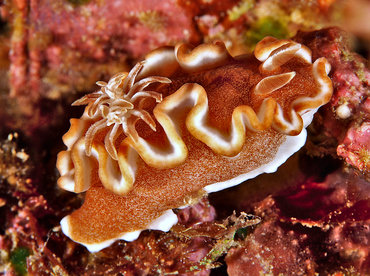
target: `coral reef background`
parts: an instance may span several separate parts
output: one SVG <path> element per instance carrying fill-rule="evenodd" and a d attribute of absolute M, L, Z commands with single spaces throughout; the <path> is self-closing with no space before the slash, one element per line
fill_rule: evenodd
<path fill-rule="evenodd" d="M 292 275 L 363 275 L 370 274 L 370 188 L 369 183 L 370 161 L 370 75 L 368 67 L 370 32 L 367 16 L 370 5 L 366 0 L 347 1 L 341 0 L 293 1 L 289 0 L 195 1 L 155 1 L 75 0 L 13 0 L 0 3 L 0 225 L 0 275 L 169 275 L 173 274 L 184 275 Z M 63 235 L 59 227 L 59 220 L 81 205 L 84 196 L 67 193 L 57 187 L 56 155 L 63 147 L 61 137 L 69 127 L 68 118 L 81 116 L 82 109 L 69 106 L 73 101 L 97 89 L 94 83 L 99 80 L 106 80 L 119 71 L 127 71 L 149 51 L 159 46 L 186 42 L 196 44 L 223 39 L 232 55 L 252 51 L 256 43 L 267 35 L 293 39 L 308 46 L 315 57 L 325 56 L 333 67 L 330 74 L 334 87 L 334 94 L 330 103 L 320 109 L 309 129 L 307 145 L 275 173 L 258 177 L 232 189 L 213 194 L 206 200 L 192 207 L 178 211 L 179 223 L 170 232 L 146 231 L 133 243 L 118 242 L 98 253 L 92 254 Z M 338 24 L 341 28 L 327 28 Z"/>

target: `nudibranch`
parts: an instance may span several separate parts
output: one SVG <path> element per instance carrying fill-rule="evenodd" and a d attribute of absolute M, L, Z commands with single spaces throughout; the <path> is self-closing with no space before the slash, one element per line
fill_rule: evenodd
<path fill-rule="evenodd" d="M 61 220 L 62 231 L 73 240 L 84 245 L 91 251 L 98 251 L 119 239 L 130 241 L 135 240 L 143 229 L 153 229 L 168 231 L 178 220 L 172 210 L 195 203 L 208 193 L 231 187 L 265 172 L 273 172 L 291 155 L 304 145 L 306 138 L 306 127 L 319 107 L 330 100 L 332 93 L 332 83 L 328 76 L 330 65 L 325 58 L 319 58 L 313 62 L 311 52 L 307 47 L 291 40 L 278 40 L 272 37 L 266 37 L 257 44 L 253 53 L 232 57 L 223 43 L 219 41 L 194 47 L 184 43 L 171 47 L 161 47 L 151 52 L 128 73 L 118 73 L 107 82 L 97 82 L 101 89 L 76 101 L 73 105 L 87 105 L 81 119 L 71 119 L 71 128 L 62 138 L 68 149 L 58 154 L 57 167 L 61 175 L 57 184 L 62 188 L 76 193 L 87 192 L 82 207 Z"/>

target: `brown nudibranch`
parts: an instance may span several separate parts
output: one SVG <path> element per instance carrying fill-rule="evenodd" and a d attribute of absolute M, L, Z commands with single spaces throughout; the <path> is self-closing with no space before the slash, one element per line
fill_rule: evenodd
<path fill-rule="evenodd" d="M 57 167 L 61 175 L 57 183 L 61 188 L 77 193 L 86 191 L 84 205 L 61 221 L 62 231 L 73 240 L 84 245 L 91 251 L 97 251 L 120 239 L 135 240 L 143 229 L 157 229 L 167 232 L 178 220 L 172 210 L 196 202 L 208 192 L 218 191 L 237 184 L 265 172 L 273 172 L 291 155 L 304 145 L 306 138 L 306 127 L 312 120 L 313 113 L 322 105 L 330 100 L 332 93 L 332 83 L 328 76 L 330 65 L 325 58 L 319 58 L 312 63 L 310 50 L 305 46 L 290 40 L 279 40 L 268 36 L 257 44 L 253 54 L 231 57 L 222 42 L 204 44 L 195 48 L 187 44 L 180 44 L 175 47 L 162 47 L 151 52 L 128 73 L 119 73 L 106 82 L 97 82 L 101 89 L 76 101 L 73 105 L 87 105 L 81 119 L 71 119 L 71 128 L 62 138 L 68 149 L 58 154 Z"/>

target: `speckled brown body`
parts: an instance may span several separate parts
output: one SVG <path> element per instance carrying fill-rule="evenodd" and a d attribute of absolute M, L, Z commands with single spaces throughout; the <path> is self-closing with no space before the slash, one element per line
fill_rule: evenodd
<path fill-rule="evenodd" d="M 84 244 L 93 245 L 120 238 L 125 233 L 136 233 L 141 229 L 156 227 L 150 225 L 168 215 L 168 210 L 185 206 L 196 202 L 207 193 L 203 190 L 213 191 L 236 185 L 254 175 L 275 169 L 293 152 L 302 146 L 305 133 L 301 134 L 304 127 L 312 118 L 304 116 L 330 99 L 332 89 L 330 80 L 327 76 L 330 66 L 325 59 L 319 59 L 312 63 L 309 49 L 291 41 L 267 37 L 257 45 L 254 55 L 250 54 L 233 58 L 222 42 L 202 45 L 196 48 L 186 44 L 180 44 L 174 48 L 168 47 L 160 48 L 148 54 L 145 61 L 139 63 L 128 73 L 116 74 L 108 83 L 98 82 L 101 91 L 90 94 L 75 102 L 76 105 L 88 105 L 80 120 L 73 119 L 71 129 L 63 138 L 69 150 L 59 153 L 57 165 L 62 177 L 57 181 L 60 187 L 76 192 L 87 191 L 83 206 L 62 221 L 63 231 L 73 239 Z M 284 145 L 287 149 L 278 154 L 279 149 Z M 298 135 L 292 141 L 286 137 Z"/>
<path fill-rule="evenodd" d="M 156 218 L 166 210 L 176 208 L 187 204 L 192 197 L 197 197 L 205 195 L 196 193 L 205 186 L 214 183 L 224 181 L 232 177 L 254 169 L 273 158 L 276 152 L 276 147 L 285 138 L 280 134 L 277 138 L 273 130 L 269 132 L 260 133 L 252 137 L 243 152 L 234 162 L 230 162 L 229 158 L 222 157 L 203 147 L 199 141 L 189 137 L 194 143 L 191 149 L 191 153 L 186 163 L 178 167 L 165 171 L 153 168 L 140 161 L 140 169 L 132 191 L 124 197 L 118 196 L 105 189 L 99 182 L 95 184 L 87 191 L 84 205 L 71 215 L 71 219 L 84 223 L 78 223 L 78 228 L 74 229 L 75 238 L 82 241 L 111 239 L 115 233 L 130 231 L 143 228 L 152 220 Z M 98 209 L 100 216 L 95 214 Z"/>

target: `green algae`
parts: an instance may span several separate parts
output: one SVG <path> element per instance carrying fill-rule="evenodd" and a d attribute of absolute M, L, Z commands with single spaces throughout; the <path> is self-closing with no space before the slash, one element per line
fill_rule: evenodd
<path fill-rule="evenodd" d="M 26 261 L 27 257 L 31 255 L 31 253 L 29 249 L 24 247 L 19 247 L 10 253 L 10 261 L 17 274 L 17 275 L 24 276 L 22 275 L 27 275 L 27 263 Z"/>

